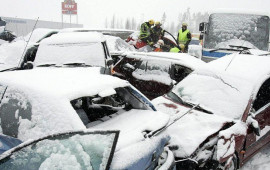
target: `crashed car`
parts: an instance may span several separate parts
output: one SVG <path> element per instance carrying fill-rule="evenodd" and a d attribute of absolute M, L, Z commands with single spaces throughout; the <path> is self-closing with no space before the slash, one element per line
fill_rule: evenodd
<path fill-rule="evenodd" d="M 126 53 L 121 59 L 121 60 L 112 67 L 112 75 L 116 76 L 123 79 L 127 80 L 134 86 L 150 99 L 158 97 L 170 91 L 175 84 L 179 82 L 197 68 L 202 67 L 205 63 L 197 58 L 190 56 L 186 54 L 174 53 L 169 53 L 165 52 L 159 53 L 155 52 L 145 53 L 134 52 L 132 53 Z"/>
<path fill-rule="evenodd" d="M 119 131 L 93 131 L 86 130 L 82 131 L 75 131 L 55 134 L 47 136 L 34 140 L 27 141 L 14 148 L 9 150 L 1 155 L 0 156 L 0 169 L 4 170 L 13 169 L 109 169 L 113 156 L 119 135 Z M 1 144 L 7 144 L 2 142 L 1 137 L 0 140 Z"/>
<path fill-rule="evenodd" d="M 196 70 L 174 87 L 169 93 L 152 101 L 158 110 L 171 115 L 170 126 L 167 132 L 171 135 L 170 146 L 174 153 L 178 168 L 191 169 L 237 169 L 240 167 L 262 148 L 270 143 L 270 75 L 270 70 L 269 68 L 270 60 L 269 56 L 263 56 L 243 54 L 233 54 L 211 62 L 207 64 L 207 67 Z"/>
<path fill-rule="evenodd" d="M 166 126 L 169 120 L 169 116 L 163 113 L 156 111 L 151 102 L 132 86 L 128 82 L 112 76 L 99 74 L 100 67 L 92 67 L 43 68 L 42 67 L 29 70 L 14 71 L 6 72 L 0 74 L 0 131 L 4 134 L 18 139 L 25 142 L 30 139 L 35 139 L 44 137 L 44 136 L 67 131 L 79 130 L 88 128 L 98 130 L 120 130 L 120 134 L 113 160 L 111 165 L 111 169 L 157 169 L 161 168 L 169 169 L 174 167 L 174 158 L 172 153 L 166 146 L 170 138 L 166 133 L 162 133 L 149 137 L 149 134 Z"/>

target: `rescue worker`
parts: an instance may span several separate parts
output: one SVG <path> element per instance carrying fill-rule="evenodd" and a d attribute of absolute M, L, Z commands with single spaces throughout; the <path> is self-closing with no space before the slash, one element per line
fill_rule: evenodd
<path fill-rule="evenodd" d="M 154 20 L 150 19 L 152 20 L 147 21 L 149 22 L 144 22 L 141 26 L 140 30 L 140 34 L 139 39 L 151 46 L 155 45 L 154 44 L 154 43 L 151 36 L 151 26 L 155 25 L 154 24 Z"/>
<path fill-rule="evenodd" d="M 156 23 L 155 21 L 155 25 L 151 30 L 151 36 L 154 43 L 157 43 L 159 39 L 163 39 L 165 29 L 164 31 L 161 27 L 162 24 L 158 21 Z"/>
<path fill-rule="evenodd" d="M 186 53 L 188 50 L 188 46 L 191 40 L 191 34 L 189 30 L 187 29 L 187 25 L 186 23 L 182 23 L 182 27 L 179 31 L 177 37 L 177 41 L 180 47 L 181 47 L 181 44 L 185 45 L 184 46 L 184 52 Z"/>
<path fill-rule="evenodd" d="M 185 46 L 183 44 L 179 44 L 181 45 L 174 47 L 170 49 L 170 52 L 179 53 L 183 53 L 184 51 Z"/>

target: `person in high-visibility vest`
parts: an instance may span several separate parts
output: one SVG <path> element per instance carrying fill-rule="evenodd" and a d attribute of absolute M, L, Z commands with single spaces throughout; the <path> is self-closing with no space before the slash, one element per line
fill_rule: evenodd
<path fill-rule="evenodd" d="M 151 46 L 155 44 L 154 43 L 151 37 L 151 26 L 155 25 L 154 24 L 154 20 L 150 19 L 152 20 L 147 21 L 149 22 L 145 22 L 141 25 L 139 39 Z"/>
<path fill-rule="evenodd" d="M 186 23 L 182 23 L 182 27 L 179 31 L 177 37 L 177 41 L 179 45 L 183 44 L 184 46 L 184 52 L 187 52 L 188 50 L 188 46 L 191 40 L 191 34 L 189 30 L 187 29 L 187 25 Z"/>

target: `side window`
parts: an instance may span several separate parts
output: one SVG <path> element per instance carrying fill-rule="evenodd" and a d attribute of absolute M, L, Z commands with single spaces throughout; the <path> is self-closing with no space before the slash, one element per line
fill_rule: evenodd
<path fill-rule="evenodd" d="M 256 111 L 258 110 L 267 104 L 270 103 L 270 79 L 269 79 L 265 81 L 261 87 L 258 92 L 255 100 L 253 106 L 254 110 Z"/>
<path fill-rule="evenodd" d="M 14 137 L 18 137 L 18 131 L 20 126 L 24 120 L 22 119 L 26 119 L 31 120 L 31 112 L 32 108 L 31 105 L 25 96 L 21 93 L 15 90 L 7 88 L 0 105 L 0 133 Z"/>
<path fill-rule="evenodd" d="M 181 81 L 193 71 L 194 70 L 192 70 L 189 68 L 181 65 L 175 64 L 172 66 L 172 70 L 171 72 L 172 80 L 173 78 L 176 82 L 180 82 Z"/>

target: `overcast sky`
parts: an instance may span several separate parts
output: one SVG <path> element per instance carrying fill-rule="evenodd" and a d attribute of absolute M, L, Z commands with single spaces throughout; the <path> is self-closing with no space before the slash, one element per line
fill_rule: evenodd
<path fill-rule="evenodd" d="M 180 12 L 184 12 L 189 6 L 192 12 L 207 12 L 211 10 L 219 8 L 242 9 L 261 11 L 269 11 L 270 7 L 270 0 L 75 0 L 78 4 L 78 19 L 80 24 L 83 24 L 88 27 L 103 27 L 106 19 L 110 20 L 114 14 L 118 18 L 126 19 L 134 17 L 138 21 L 145 21 L 149 19 L 160 20 L 164 12 L 167 14 L 167 21 L 173 21 L 177 22 L 178 16 Z M 0 0 L 1 3 L 0 8 L 0 16 L 33 19 L 40 18 L 40 20 L 57 21 L 61 22 L 61 3 L 64 0 Z M 64 21 L 69 23 L 69 16 L 64 15 Z M 76 22 L 76 17 L 72 17 L 72 22 Z"/>

